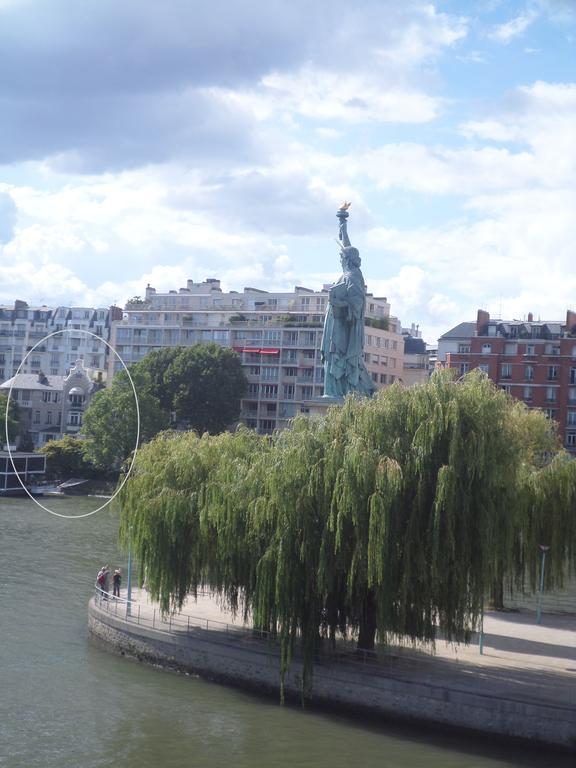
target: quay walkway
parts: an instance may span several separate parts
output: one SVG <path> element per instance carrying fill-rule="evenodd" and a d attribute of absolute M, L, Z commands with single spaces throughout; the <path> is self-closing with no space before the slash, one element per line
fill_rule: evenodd
<path fill-rule="evenodd" d="M 376 657 L 357 655 L 351 642 L 338 641 L 336 653 L 320 656 L 314 668 L 314 697 L 320 702 L 369 711 L 391 717 L 413 719 L 521 738 L 576 751 L 576 616 L 544 614 L 538 626 L 534 612 L 486 612 L 481 654 L 478 635 L 466 646 L 437 641 L 435 649 L 410 645 L 390 645 Z M 278 690 L 279 672 L 277 644 L 255 633 L 241 619 L 222 608 L 210 594 L 199 594 L 196 600 L 189 598 L 180 613 L 163 616 L 144 590 L 133 590 L 132 604 L 98 595 L 91 601 L 90 620 L 92 633 L 121 650 L 142 660 L 197 672 L 202 676 L 245 687 Z M 301 677 L 301 663 L 295 658 L 286 682 L 287 691 L 297 692 Z"/>

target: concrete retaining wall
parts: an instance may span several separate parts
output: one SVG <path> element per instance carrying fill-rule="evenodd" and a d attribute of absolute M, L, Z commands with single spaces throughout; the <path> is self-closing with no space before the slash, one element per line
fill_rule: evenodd
<path fill-rule="evenodd" d="M 435 724 L 531 741 L 576 752 L 576 709 L 496 697 L 471 690 L 457 690 L 415 681 L 367 673 L 349 664 L 339 663 L 330 665 L 317 664 L 314 670 L 314 701 L 344 710 L 361 711 L 386 718 L 424 721 Z M 279 695 L 279 659 L 277 651 L 262 640 L 245 635 L 231 636 L 223 633 L 195 628 L 188 633 L 171 633 L 133 624 L 100 609 L 91 601 L 89 607 L 89 629 L 92 635 L 109 645 L 115 651 L 143 661 L 197 674 L 205 678 L 249 689 Z M 295 660 L 285 681 L 287 695 L 299 696 L 302 671 L 300 662 Z"/>

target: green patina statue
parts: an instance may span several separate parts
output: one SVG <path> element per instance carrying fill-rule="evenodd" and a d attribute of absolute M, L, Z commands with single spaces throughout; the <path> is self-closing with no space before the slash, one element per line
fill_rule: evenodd
<path fill-rule="evenodd" d="M 341 399 L 350 392 L 371 396 L 376 389 L 366 369 L 363 356 L 364 338 L 364 318 L 366 290 L 362 273 L 360 269 L 361 260 L 357 249 L 351 245 L 347 232 L 347 223 L 349 203 L 345 201 L 336 214 L 339 220 L 339 240 L 343 273 L 337 282 L 331 287 L 324 326 L 321 354 L 325 368 L 324 397 Z"/>

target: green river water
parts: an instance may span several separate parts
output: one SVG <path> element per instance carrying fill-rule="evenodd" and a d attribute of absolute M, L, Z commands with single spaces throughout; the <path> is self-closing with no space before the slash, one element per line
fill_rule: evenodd
<path fill-rule="evenodd" d="M 574 763 L 553 753 L 545 754 L 488 743 L 484 740 L 443 735 L 413 727 L 369 725 L 326 714 L 279 707 L 275 702 L 197 679 L 155 669 L 119 658 L 92 645 L 87 634 L 87 604 L 98 568 L 105 562 L 125 567 L 125 559 L 118 554 L 116 543 L 117 521 L 107 508 L 92 516 L 75 520 L 57 518 L 26 499 L 0 500 L 0 767 L 5 768 L 182 768 L 187 767 L 344 768 L 425 766 L 429 768 L 503 768 L 507 766 L 569 766 Z M 102 501 L 88 498 L 44 501 L 53 509 L 64 514 L 80 514 L 96 508 Z"/>

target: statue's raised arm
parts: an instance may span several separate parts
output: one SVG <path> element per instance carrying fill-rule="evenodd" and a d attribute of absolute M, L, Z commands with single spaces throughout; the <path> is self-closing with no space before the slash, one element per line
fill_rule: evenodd
<path fill-rule="evenodd" d="M 349 215 L 348 210 L 351 204 L 351 202 L 344 200 L 340 206 L 336 215 L 339 220 L 339 239 L 343 247 L 351 245 L 347 231 L 347 219 Z"/>

